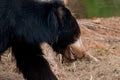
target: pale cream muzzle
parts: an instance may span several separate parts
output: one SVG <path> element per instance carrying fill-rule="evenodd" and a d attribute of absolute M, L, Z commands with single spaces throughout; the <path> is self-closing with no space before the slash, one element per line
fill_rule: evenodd
<path fill-rule="evenodd" d="M 65 57 L 71 60 L 75 60 L 77 58 L 82 58 L 84 55 L 85 54 L 83 49 L 82 48 L 82 41 L 83 40 L 79 39 L 77 41 L 70 45 L 69 45 L 64 54 Z"/>

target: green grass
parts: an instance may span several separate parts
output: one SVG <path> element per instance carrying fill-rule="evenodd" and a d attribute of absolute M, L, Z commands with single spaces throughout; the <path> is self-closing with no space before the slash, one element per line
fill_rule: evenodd
<path fill-rule="evenodd" d="M 103 54 L 108 52 L 108 50 L 104 48 L 101 48 L 97 50 L 98 53 Z"/>
<path fill-rule="evenodd" d="M 120 7 L 120 0 L 84 0 L 84 3 L 86 8 L 87 14 L 89 18 L 96 17 L 105 17 L 116 16 L 120 16 L 120 9 L 119 11 Z"/>

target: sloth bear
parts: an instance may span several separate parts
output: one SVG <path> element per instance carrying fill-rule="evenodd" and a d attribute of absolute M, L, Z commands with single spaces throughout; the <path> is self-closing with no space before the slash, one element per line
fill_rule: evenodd
<path fill-rule="evenodd" d="M 67 49 L 68 45 L 73 44 L 78 39 L 80 34 L 80 30 L 76 20 L 75 19 L 72 15 L 70 11 L 64 5 L 61 1 L 40 2 L 39 2 L 35 0 L 0 0 L 0 55 L 2 55 L 2 54 L 7 48 L 12 47 L 12 53 L 15 57 L 17 66 L 21 72 L 22 72 L 25 79 L 28 80 L 58 80 L 54 74 L 51 70 L 49 64 L 45 58 L 43 57 L 44 53 L 43 54 L 41 47 L 40 49 L 40 45 L 44 42 L 48 43 L 57 53 L 60 53 L 64 55 L 65 50 Z"/>

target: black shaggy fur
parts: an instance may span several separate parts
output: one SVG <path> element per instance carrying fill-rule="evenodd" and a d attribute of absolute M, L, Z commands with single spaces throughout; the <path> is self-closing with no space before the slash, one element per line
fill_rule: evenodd
<path fill-rule="evenodd" d="M 69 44 L 74 43 L 79 35 L 80 33 L 80 31 L 77 23 L 75 19 L 71 14 L 69 10 L 65 7 L 63 3 L 59 1 L 52 1 L 48 3 L 46 2 L 39 2 L 32 0 L 0 0 L 0 55 L 8 48 L 12 46 L 12 51 L 17 63 L 17 66 L 21 72 L 22 72 L 25 79 L 30 80 L 57 80 L 56 76 L 54 75 L 49 66 L 48 62 L 44 59 L 42 51 L 39 46 L 40 46 L 40 43 L 46 42 L 51 45 L 51 46 L 54 50 L 58 52 L 63 53 Z"/>

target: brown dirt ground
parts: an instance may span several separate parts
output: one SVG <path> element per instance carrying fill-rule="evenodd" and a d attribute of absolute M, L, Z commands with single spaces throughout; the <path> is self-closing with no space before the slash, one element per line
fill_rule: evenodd
<path fill-rule="evenodd" d="M 86 55 L 84 58 L 80 59 L 77 60 L 73 62 L 63 63 L 62 65 L 64 73 L 62 75 L 61 72 L 58 76 L 60 80 L 120 80 L 120 17 L 113 17 L 109 18 L 100 18 L 88 19 L 84 19 L 78 20 L 78 22 L 81 28 L 81 33 L 82 31 L 81 37 L 83 44 L 84 50 Z M 22 76 L 19 72 L 15 67 L 14 60 L 11 60 L 10 56 L 12 55 L 4 54 L 6 55 L 2 56 L 2 60 L 0 63 L 0 80 L 23 80 Z M 9 49 L 8 51 L 5 53 L 9 53 Z"/>

